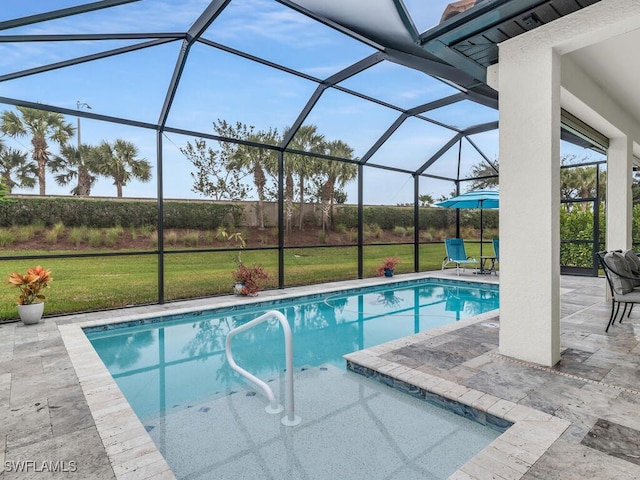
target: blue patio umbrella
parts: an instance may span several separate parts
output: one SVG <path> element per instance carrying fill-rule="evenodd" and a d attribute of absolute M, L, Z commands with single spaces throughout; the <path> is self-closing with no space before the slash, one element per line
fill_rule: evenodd
<path fill-rule="evenodd" d="M 462 208 L 467 209 L 476 208 L 480 209 L 480 238 L 481 242 L 480 249 L 480 256 L 482 256 L 483 224 L 482 213 L 483 209 L 493 209 L 499 207 L 499 194 L 497 191 L 487 190 L 475 190 L 456 196 L 444 201 L 436 203 L 437 206 L 448 208 Z"/>

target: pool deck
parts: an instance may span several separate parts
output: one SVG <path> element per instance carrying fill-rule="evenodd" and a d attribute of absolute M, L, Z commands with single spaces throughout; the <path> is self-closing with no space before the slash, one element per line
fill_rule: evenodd
<path fill-rule="evenodd" d="M 562 360 L 551 369 L 501 356 L 498 350 L 499 316 L 497 312 L 418 334 L 347 356 L 353 367 L 403 387 L 413 386 L 418 395 L 452 400 L 512 421 L 515 425 L 452 476 L 456 479 L 640 479 L 640 321 L 636 312 L 604 333 L 611 306 L 604 300 L 604 278 L 561 277 Z M 102 312 L 47 318 L 38 325 L 24 326 L 20 323 L 0 323 L 0 480 L 31 478 L 133 479 L 173 478 L 171 471 L 90 346 L 79 327 L 200 309 L 318 292 L 318 286 L 263 292 L 256 298 L 223 297 Z M 322 285 L 322 291 L 384 283 L 389 280 L 379 278 Z M 498 282 L 497 276 L 455 275 L 455 270 L 427 274 L 464 280 Z M 422 278 L 424 274 L 398 275 L 395 280 Z"/>

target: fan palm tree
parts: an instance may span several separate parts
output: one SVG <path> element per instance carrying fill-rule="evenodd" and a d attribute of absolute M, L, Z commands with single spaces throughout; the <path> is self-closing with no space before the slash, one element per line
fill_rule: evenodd
<path fill-rule="evenodd" d="M 302 125 L 298 130 L 289 145 L 292 149 L 304 151 L 312 153 L 324 153 L 326 146 L 324 135 L 318 133 L 318 127 L 314 125 Z M 313 173 L 316 168 L 317 158 L 296 154 L 290 156 L 294 158 L 294 169 L 298 177 L 298 189 L 300 210 L 299 223 L 299 230 L 303 229 L 305 187 L 305 183 L 308 177 Z"/>
<path fill-rule="evenodd" d="M 292 232 L 292 225 L 294 206 L 293 199 L 295 186 L 293 177 L 297 166 L 296 164 L 295 155 L 285 154 L 285 159 L 283 167 L 284 183 L 284 197 L 285 230 L 288 235 Z"/>
<path fill-rule="evenodd" d="M 46 169 L 50 156 L 48 141 L 52 141 L 63 146 L 73 134 L 75 130 L 71 123 L 65 122 L 62 114 L 18 106 L 17 109 L 19 113 L 8 111 L 3 112 L 0 122 L 0 132 L 13 137 L 22 137 L 31 134 L 31 142 L 33 147 L 32 156 L 37 164 L 38 172 L 39 193 L 44 196 L 46 192 Z"/>
<path fill-rule="evenodd" d="M 59 185 L 64 186 L 68 185 L 77 178 L 77 184 L 71 191 L 72 195 L 88 197 L 97 178 L 94 174 L 97 173 L 97 156 L 94 152 L 94 148 L 84 144 L 80 146 L 80 149 L 70 144 L 66 144 L 61 149 L 61 155 L 54 157 L 49 164 L 50 170 L 56 175 L 55 180 Z"/>
<path fill-rule="evenodd" d="M 587 199 L 599 195 L 603 196 L 605 183 L 602 183 L 602 175 L 601 177 L 600 192 L 597 191 L 598 181 L 598 169 L 594 166 L 571 166 L 574 164 L 588 161 L 589 157 L 583 157 L 579 159 L 574 155 L 565 155 L 561 157 L 561 165 L 566 168 L 561 168 L 560 174 L 561 184 L 561 198 L 569 200 L 582 199 Z M 567 211 L 571 211 L 574 205 L 571 201 L 564 204 Z M 589 202 L 583 202 L 580 207 L 584 210 L 589 208 Z M 599 174 L 603 175 L 604 171 Z"/>
<path fill-rule="evenodd" d="M 252 174 L 258 197 L 258 210 L 257 214 L 259 223 L 259 228 L 264 229 L 264 209 L 265 191 L 267 183 L 267 172 L 271 172 L 276 171 L 278 162 L 277 151 L 258 147 L 243 145 L 239 145 L 233 160 L 229 165 L 230 168 L 247 168 Z M 275 145 L 280 142 L 277 131 L 272 128 L 267 131 L 260 131 L 255 133 L 251 131 L 246 134 L 245 139 L 251 142 L 260 144 Z"/>
<path fill-rule="evenodd" d="M 113 179 L 113 183 L 116 187 L 117 191 L 117 197 L 121 199 L 123 187 L 127 185 L 131 180 L 138 180 L 142 182 L 147 182 L 151 180 L 151 163 L 147 160 L 137 158 L 138 154 L 138 148 L 132 143 L 122 139 L 118 139 L 112 144 L 104 140 L 95 150 L 96 170 L 99 174 Z"/>
<path fill-rule="evenodd" d="M 323 220 L 323 232 L 329 225 L 329 215 L 333 208 L 335 187 L 342 188 L 349 182 L 355 178 L 357 174 L 357 166 L 351 163 L 336 161 L 321 161 L 321 173 L 325 180 L 322 186 L 321 192 L 321 196 Z M 327 151 L 329 155 L 346 159 L 352 159 L 354 151 L 349 145 L 340 140 L 327 143 Z"/>
<path fill-rule="evenodd" d="M 11 193 L 14 187 L 25 188 L 31 189 L 35 187 L 38 173 L 37 167 L 34 163 L 27 160 L 27 154 L 12 148 L 7 148 L 0 142 L 0 184 L 7 186 L 7 193 Z"/>

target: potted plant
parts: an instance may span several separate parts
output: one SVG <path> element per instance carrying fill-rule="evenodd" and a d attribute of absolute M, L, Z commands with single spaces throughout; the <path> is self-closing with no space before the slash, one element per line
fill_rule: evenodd
<path fill-rule="evenodd" d="M 262 265 L 257 265 L 249 266 L 239 263 L 237 268 L 233 273 L 233 277 L 236 284 L 234 288 L 234 292 L 239 295 L 255 296 L 258 292 L 264 288 L 264 283 L 272 278 L 271 277 Z"/>
<path fill-rule="evenodd" d="M 400 259 L 396 257 L 388 257 L 383 260 L 379 266 L 376 271 L 378 276 L 392 277 L 396 266 L 400 263 Z"/>
<path fill-rule="evenodd" d="M 242 261 L 242 251 L 246 246 L 246 240 L 241 232 L 229 233 L 224 227 L 220 227 L 216 236 L 217 239 L 237 244 L 237 251 L 234 259 L 237 266 L 236 270 L 232 272 L 234 283 L 233 292 L 238 295 L 243 295 L 254 296 L 261 290 L 263 290 L 265 282 L 271 279 L 271 277 L 262 265 L 247 266 Z"/>
<path fill-rule="evenodd" d="M 44 309 L 44 301 L 45 297 L 41 292 L 42 289 L 47 288 L 52 281 L 51 270 L 46 270 L 41 266 L 36 267 L 27 269 L 26 274 L 23 275 L 17 272 L 12 273 L 9 277 L 7 283 L 14 288 L 19 288 L 21 292 L 18 298 L 18 312 L 21 319 L 25 324 L 34 324 L 39 322 L 42 316 Z"/>

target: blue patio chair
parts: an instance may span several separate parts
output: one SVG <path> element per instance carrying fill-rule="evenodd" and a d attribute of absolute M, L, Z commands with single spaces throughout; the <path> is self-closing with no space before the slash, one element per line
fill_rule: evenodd
<path fill-rule="evenodd" d="M 456 272 L 458 276 L 461 265 L 465 271 L 467 265 L 471 266 L 478 267 L 478 262 L 475 258 L 467 256 L 463 239 L 455 238 L 446 238 L 445 241 L 446 257 L 444 257 L 442 264 L 442 272 L 450 264 L 454 263 L 456 266 Z"/>
<path fill-rule="evenodd" d="M 494 272 L 495 270 L 495 264 L 499 263 L 500 258 L 499 253 L 499 238 L 495 238 L 492 240 L 493 246 L 495 259 L 494 262 Z"/>

